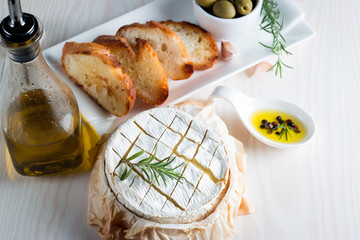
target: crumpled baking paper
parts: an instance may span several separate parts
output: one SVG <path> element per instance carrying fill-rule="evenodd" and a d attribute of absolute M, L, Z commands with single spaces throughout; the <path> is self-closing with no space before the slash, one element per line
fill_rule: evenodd
<path fill-rule="evenodd" d="M 226 148 L 229 157 L 230 171 L 229 179 L 230 183 L 227 192 L 213 213 L 204 219 L 196 222 L 185 224 L 162 224 L 139 217 L 128 210 L 119 202 L 109 186 L 104 171 L 104 155 L 102 149 L 92 171 L 90 177 L 88 205 L 88 225 L 99 225 L 99 234 L 104 239 L 202 239 L 221 239 L 234 233 L 234 223 L 237 215 L 250 213 L 255 209 L 247 198 L 245 190 L 246 177 L 245 168 L 245 154 L 242 143 L 230 136 L 227 128 L 225 124 L 215 112 L 213 102 L 207 104 L 191 101 L 173 106 L 189 113 L 194 117 L 200 120 L 218 132 L 222 139 Z M 103 150 L 107 144 L 103 144 Z"/>

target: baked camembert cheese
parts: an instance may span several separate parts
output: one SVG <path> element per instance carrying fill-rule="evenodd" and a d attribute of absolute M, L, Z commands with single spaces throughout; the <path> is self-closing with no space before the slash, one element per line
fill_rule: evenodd
<path fill-rule="evenodd" d="M 130 211 L 140 217 L 161 223 L 187 223 L 202 220 L 212 213 L 223 197 L 228 187 L 229 169 L 229 161 L 225 147 L 220 137 L 216 132 L 200 121 L 194 118 L 189 114 L 172 107 L 160 107 L 143 112 L 130 119 L 120 126 L 111 136 L 106 146 L 105 153 L 105 163 L 104 170 L 107 181 L 118 202 Z M 135 168 L 125 180 L 121 181 L 120 176 L 126 164 L 119 164 L 120 160 L 143 150 L 145 153 L 132 161 L 136 162 L 153 154 L 157 147 L 156 162 L 168 157 L 176 159 L 170 164 L 174 167 L 181 165 L 176 171 L 181 172 L 184 178 L 175 180 L 166 177 L 166 184 L 162 181 L 156 181 L 150 182 L 141 170 Z"/>

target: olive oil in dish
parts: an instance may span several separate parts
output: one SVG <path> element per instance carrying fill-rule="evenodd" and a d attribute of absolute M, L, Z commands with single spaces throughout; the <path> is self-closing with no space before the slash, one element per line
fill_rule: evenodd
<path fill-rule="evenodd" d="M 287 143 L 296 143 L 302 141 L 306 136 L 306 128 L 304 124 L 297 118 L 285 112 L 276 110 L 261 110 L 254 113 L 251 118 L 251 121 L 255 129 L 264 136 L 271 140 L 276 142 Z"/>

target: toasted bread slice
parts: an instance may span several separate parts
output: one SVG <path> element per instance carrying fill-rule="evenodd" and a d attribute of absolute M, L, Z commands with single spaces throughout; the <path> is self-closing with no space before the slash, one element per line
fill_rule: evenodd
<path fill-rule="evenodd" d="M 218 47 L 212 35 L 208 32 L 200 27 L 196 25 L 185 21 L 179 22 L 169 20 L 160 22 L 175 32 L 181 39 L 187 49 L 195 70 L 205 70 L 211 68 L 217 61 L 219 57 Z"/>
<path fill-rule="evenodd" d="M 92 98 L 101 106 L 106 110 L 116 116 L 122 116 L 126 114 L 130 111 L 134 104 L 136 96 L 136 89 L 129 75 L 124 73 L 121 68 L 121 65 L 116 56 L 112 55 L 109 49 L 101 45 L 94 43 L 82 43 L 68 42 L 63 46 L 62 64 L 65 70 L 72 80 L 78 85 Z"/>
<path fill-rule="evenodd" d="M 169 93 L 168 80 L 155 51 L 153 49 L 145 40 L 137 38 L 134 49 L 129 45 L 125 38 L 117 36 L 107 36 L 103 35 L 96 38 L 93 42 L 97 43 L 109 48 L 112 54 L 116 55 L 122 66 L 123 71 L 129 75 L 135 84 L 137 97 L 150 104 L 159 105 L 163 103 L 167 98 Z"/>
<path fill-rule="evenodd" d="M 164 25 L 153 21 L 150 21 L 145 24 L 135 23 L 121 27 L 115 35 L 125 37 L 132 47 L 136 45 L 136 38 L 140 38 L 146 40 L 153 48 L 157 54 L 160 61 L 168 77 L 174 80 L 188 79 L 194 72 L 193 66 L 185 46 L 178 35 Z"/>

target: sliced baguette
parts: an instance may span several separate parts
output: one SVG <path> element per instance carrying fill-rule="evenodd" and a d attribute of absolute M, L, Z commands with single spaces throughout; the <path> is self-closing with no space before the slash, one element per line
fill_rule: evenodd
<path fill-rule="evenodd" d="M 151 46 L 145 40 L 137 38 L 134 49 L 129 45 L 125 38 L 117 36 L 107 36 L 103 35 L 96 38 L 93 42 L 97 43 L 109 48 L 112 54 L 116 55 L 122 66 L 124 72 L 130 75 L 131 78 L 135 84 L 137 97 L 150 104 L 156 105 L 160 105 L 167 99 L 169 92 L 168 82 L 167 77 L 155 52 Z"/>
<path fill-rule="evenodd" d="M 211 34 L 199 26 L 185 21 L 179 22 L 169 20 L 160 22 L 175 32 L 181 39 L 187 49 L 195 70 L 205 70 L 211 68 L 217 61 L 219 57 L 218 48 L 216 42 Z"/>
<path fill-rule="evenodd" d="M 94 43 L 82 43 L 68 42 L 63 46 L 62 64 L 65 70 L 72 80 L 78 85 L 92 98 L 101 106 L 106 110 L 116 116 L 122 116 L 126 114 L 130 111 L 134 104 L 136 96 L 136 89 L 130 77 L 122 71 L 120 62 L 118 61 L 117 57 L 111 54 L 109 49 L 101 45 Z"/>
<path fill-rule="evenodd" d="M 174 80 L 188 79 L 194 72 L 193 66 L 185 46 L 178 35 L 164 25 L 153 21 L 150 21 L 145 24 L 135 23 L 121 27 L 115 35 L 125 37 L 132 47 L 136 45 L 136 38 L 140 38 L 146 40 L 153 48 L 157 54 L 160 61 L 168 77 Z"/>

